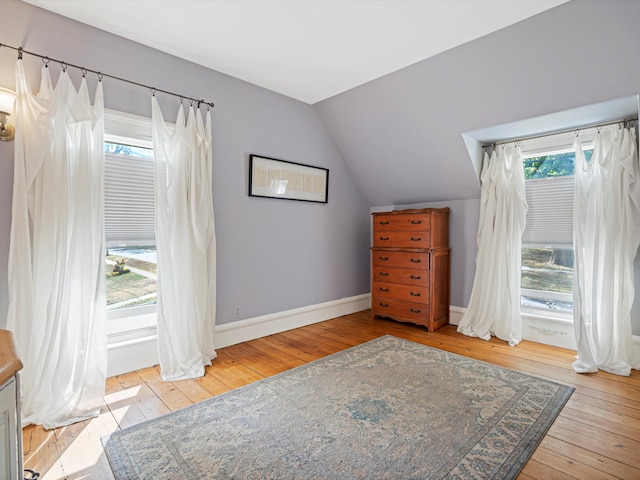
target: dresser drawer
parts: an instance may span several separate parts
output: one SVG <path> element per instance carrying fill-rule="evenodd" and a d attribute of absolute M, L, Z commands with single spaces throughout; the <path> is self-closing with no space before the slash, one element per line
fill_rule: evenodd
<path fill-rule="evenodd" d="M 427 249 L 431 247 L 430 232 L 428 231 L 387 231 L 385 232 L 380 232 L 374 235 L 374 247 L 414 248 Z"/>
<path fill-rule="evenodd" d="M 394 299 L 424 304 L 429 304 L 429 288 L 423 286 L 407 285 L 383 282 L 374 282 L 372 292 L 375 298 L 380 297 L 390 297 Z"/>
<path fill-rule="evenodd" d="M 403 301 L 399 301 L 376 296 L 372 305 L 372 308 L 374 316 L 390 317 L 396 320 L 406 321 L 423 325 L 426 325 L 429 317 L 429 305 Z"/>
<path fill-rule="evenodd" d="M 428 270 L 423 270 L 402 268 L 378 266 L 373 266 L 373 281 L 387 282 L 428 287 L 429 285 L 429 279 Z"/>
<path fill-rule="evenodd" d="M 372 261 L 374 266 L 396 267 L 423 270 L 429 270 L 430 253 L 426 252 L 390 251 L 392 250 L 372 249 Z"/>
<path fill-rule="evenodd" d="M 430 216 L 423 214 L 396 214 L 392 215 L 379 215 L 374 217 L 373 227 L 375 232 L 398 231 L 426 231 L 430 230 Z"/>

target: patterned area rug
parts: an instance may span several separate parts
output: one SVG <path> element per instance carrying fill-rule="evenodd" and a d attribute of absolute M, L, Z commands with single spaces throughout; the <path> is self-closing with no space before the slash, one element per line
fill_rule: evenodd
<path fill-rule="evenodd" d="M 386 336 L 115 433 L 103 440 L 107 456 L 117 479 L 385 479 L 427 479 L 462 478 L 511 479 L 516 477 L 539 443 L 572 393 L 572 388 L 390 336 Z"/>

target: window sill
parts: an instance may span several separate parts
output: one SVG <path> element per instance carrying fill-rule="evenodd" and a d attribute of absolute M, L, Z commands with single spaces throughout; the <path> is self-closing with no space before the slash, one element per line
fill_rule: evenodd
<path fill-rule="evenodd" d="M 134 309 L 125 309 L 114 312 L 109 312 L 107 316 L 107 333 L 108 337 L 115 336 L 129 332 L 149 328 L 155 328 L 157 324 L 157 316 L 154 305 L 153 311 L 147 311 L 143 313 L 132 311 Z M 117 313 L 117 317 L 115 319 L 112 313 Z"/>
<path fill-rule="evenodd" d="M 155 325 L 151 327 L 148 327 L 108 334 L 107 341 L 107 348 L 112 349 L 136 344 L 157 338 L 157 329 Z"/>
<path fill-rule="evenodd" d="M 521 315 L 523 319 L 526 318 L 532 320 L 540 320 L 567 325 L 573 325 L 573 318 L 572 314 L 555 313 L 550 311 L 548 312 L 540 310 L 521 309 Z"/>

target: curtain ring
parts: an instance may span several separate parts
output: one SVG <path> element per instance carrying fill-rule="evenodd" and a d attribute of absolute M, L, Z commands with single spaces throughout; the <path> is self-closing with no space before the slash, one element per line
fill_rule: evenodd
<path fill-rule="evenodd" d="M 62 62 L 61 63 L 61 64 L 63 72 L 66 72 L 67 68 L 68 67 L 66 63 Z"/>
<path fill-rule="evenodd" d="M 103 78 L 104 77 L 102 73 L 98 72 L 97 75 L 99 82 L 102 82 Z"/>
<path fill-rule="evenodd" d="M 83 79 L 84 78 L 86 78 L 87 70 L 83 67 L 81 69 Z"/>
<path fill-rule="evenodd" d="M 151 86 L 150 91 L 153 97 L 154 95 L 155 97 L 156 90 L 157 92 L 156 88 L 152 87 Z"/>
<path fill-rule="evenodd" d="M 23 51 L 22 47 L 19 47 L 18 50 L 18 60 L 22 60 L 23 56 Z"/>
<path fill-rule="evenodd" d="M 42 58 L 42 62 L 44 63 L 46 69 L 47 67 L 48 69 L 48 65 L 50 61 L 49 57 L 46 57 L 46 56 Z"/>

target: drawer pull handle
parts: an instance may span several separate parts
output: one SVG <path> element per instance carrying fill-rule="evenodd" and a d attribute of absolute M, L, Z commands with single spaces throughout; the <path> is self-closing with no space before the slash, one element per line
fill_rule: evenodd
<path fill-rule="evenodd" d="M 379 272 L 379 275 L 382 276 L 389 276 L 389 273 L 387 272 Z"/>
<path fill-rule="evenodd" d="M 384 303 L 380 302 L 379 305 L 383 307 L 389 307 L 389 304 L 388 303 Z"/>
<path fill-rule="evenodd" d="M 387 261 L 389 259 L 388 255 L 387 257 L 383 257 L 381 256 L 380 255 L 379 260 L 383 261 Z"/>
<path fill-rule="evenodd" d="M 416 297 L 420 297 L 421 295 L 420 293 L 412 292 L 410 292 L 410 295 Z"/>
<path fill-rule="evenodd" d="M 379 224 L 382 225 L 387 225 L 391 222 L 387 221 L 380 221 Z"/>
<path fill-rule="evenodd" d="M 380 287 L 379 290 L 382 292 L 389 292 L 389 288 L 384 288 Z"/>
<path fill-rule="evenodd" d="M 411 241 L 420 241 L 423 239 L 420 237 L 411 237 Z"/>
<path fill-rule="evenodd" d="M 388 235 L 387 237 L 380 237 L 378 238 L 382 241 L 386 241 L 390 239 L 389 238 Z"/>
<path fill-rule="evenodd" d="M 420 220 L 411 220 L 411 224 L 415 225 L 420 224 L 423 222 Z"/>
<path fill-rule="evenodd" d="M 410 278 L 416 280 L 422 279 L 421 278 L 421 276 L 415 275 L 410 275 Z"/>
<path fill-rule="evenodd" d="M 421 310 L 419 309 L 410 308 L 410 311 L 413 313 L 421 313 Z"/>
<path fill-rule="evenodd" d="M 409 260 L 413 263 L 421 263 L 421 259 L 416 259 L 412 258 Z"/>

